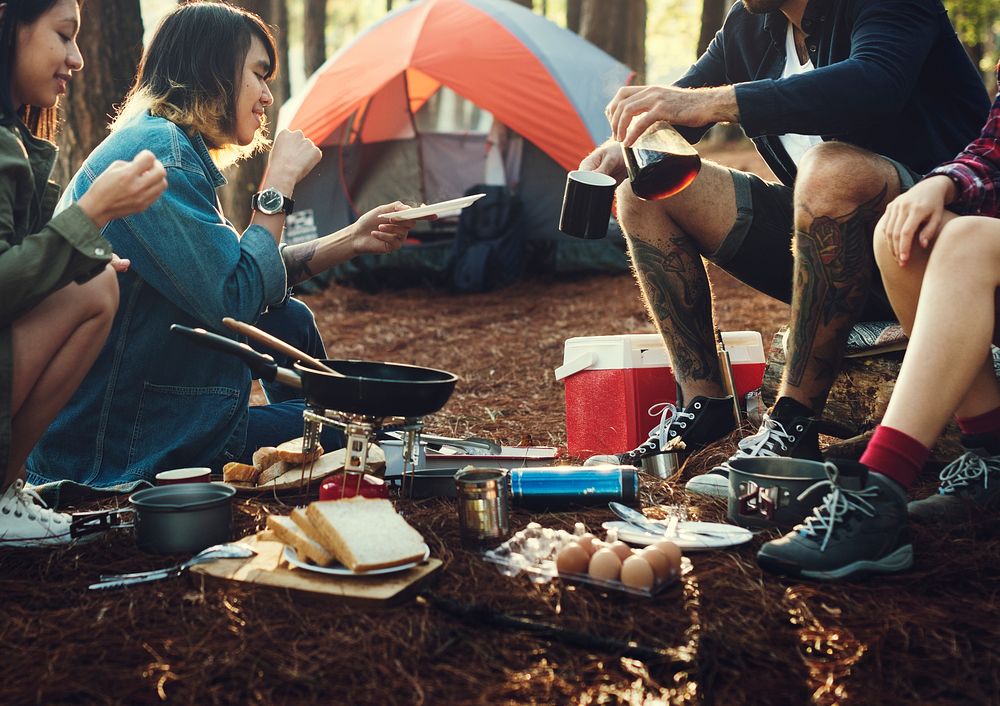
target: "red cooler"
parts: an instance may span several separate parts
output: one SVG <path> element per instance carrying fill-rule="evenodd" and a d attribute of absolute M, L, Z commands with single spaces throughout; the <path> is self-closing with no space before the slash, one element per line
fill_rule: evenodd
<path fill-rule="evenodd" d="M 659 421 L 659 410 L 649 413 L 650 408 L 662 402 L 676 402 L 676 387 L 668 355 L 658 334 L 634 334 L 570 338 L 565 343 L 563 365 L 555 371 L 556 379 L 565 381 L 567 448 L 570 455 L 585 458 L 594 454 L 617 453 L 633 449 L 648 438 L 648 433 Z M 741 397 L 761 386 L 766 361 L 760 333 L 752 331 L 723 332 L 722 339 L 730 357 L 737 394 Z"/>

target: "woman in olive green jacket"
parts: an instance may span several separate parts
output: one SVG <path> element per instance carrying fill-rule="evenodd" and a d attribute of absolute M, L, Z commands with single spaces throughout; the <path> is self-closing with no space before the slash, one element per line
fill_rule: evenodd
<path fill-rule="evenodd" d="M 80 22 L 79 0 L 21 0 L 0 4 L 0 468 L 5 474 L 0 486 L 0 547 L 52 545 L 70 541 L 69 516 L 47 509 L 34 492 L 24 487 L 24 462 L 35 443 L 78 386 L 102 347 L 117 308 L 118 292 L 115 269 L 122 271 L 129 263 L 115 258 L 100 231 L 109 220 L 139 212 L 153 202 L 166 187 L 165 171 L 149 152 L 140 153 L 133 161 L 111 164 L 84 198 L 52 219 L 59 188 L 49 181 L 57 150 L 50 141 L 55 127 L 55 106 L 74 73 L 84 66 L 76 40 Z"/>

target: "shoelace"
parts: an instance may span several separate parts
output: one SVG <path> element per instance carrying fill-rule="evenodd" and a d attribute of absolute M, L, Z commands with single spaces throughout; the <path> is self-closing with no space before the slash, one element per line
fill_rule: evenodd
<path fill-rule="evenodd" d="M 826 462 L 825 466 L 829 479 L 818 481 L 802 492 L 796 500 L 801 501 L 814 490 L 826 486 L 831 488 L 821 503 L 813 509 L 813 513 L 795 528 L 802 536 L 818 537 L 821 532 L 825 532 L 819 551 L 825 551 L 837 523 L 851 510 L 857 510 L 870 517 L 874 516 L 875 508 L 867 499 L 880 495 L 878 488 L 871 486 L 858 490 L 845 489 L 837 484 L 838 470 L 834 464 Z"/>
<path fill-rule="evenodd" d="M 680 420 L 695 419 L 695 414 L 678 408 L 673 403 L 658 403 L 650 407 L 647 413 L 651 416 L 660 416 L 660 422 L 648 433 L 648 439 L 635 449 L 629 452 L 630 457 L 641 454 L 646 450 L 659 451 L 666 444 L 669 431 L 672 425 Z M 685 427 L 687 422 L 682 422 L 679 426 Z"/>
<path fill-rule="evenodd" d="M 781 423 L 769 417 L 765 417 L 761 429 L 754 434 L 739 441 L 737 455 L 753 457 L 768 456 L 778 456 L 775 446 L 780 446 L 781 451 L 786 451 L 788 447 L 785 442 L 794 442 L 794 438 L 785 429 Z"/>
<path fill-rule="evenodd" d="M 1000 458 L 996 457 L 985 458 L 971 451 L 967 451 L 945 467 L 939 475 L 940 485 L 938 492 L 942 495 L 949 495 L 964 487 L 969 486 L 971 482 L 977 480 L 982 476 L 984 488 L 988 488 L 990 472 L 1000 473 Z"/>
<path fill-rule="evenodd" d="M 7 514 L 13 513 L 17 517 L 21 517 L 26 514 L 29 520 L 40 519 L 48 524 L 66 522 L 63 514 L 49 508 L 35 491 L 24 486 L 23 480 L 17 479 L 12 487 L 3 497 L 4 503 L 0 508 L 0 512 Z"/>

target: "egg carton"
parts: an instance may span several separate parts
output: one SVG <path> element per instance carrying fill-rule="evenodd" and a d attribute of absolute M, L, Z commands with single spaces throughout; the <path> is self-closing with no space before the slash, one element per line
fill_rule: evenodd
<path fill-rule="evenodd" d="M 546 584 L 557 578 L 577 583 L 588 584 L 599 588 L 646 598 L 654 597 L 678 582 L 680 577 L 692 570 L 691 562 L 686 557 L 682 558 L 680 575 L 668 580 L 659 582 L 649 589 L 629 587 L 621 582 L 599 579 L 586 574 L 572 573 L 559 573 L 555 560 L 561 550 L 580 536 L 562 529 L 543 528 L 540 524 L 532 522 L 508 540 L 494 549 L 484 552 L 483 558 L 496 566 L 502 575 L 513 577 L 524 574 L 534 583 Z"/>

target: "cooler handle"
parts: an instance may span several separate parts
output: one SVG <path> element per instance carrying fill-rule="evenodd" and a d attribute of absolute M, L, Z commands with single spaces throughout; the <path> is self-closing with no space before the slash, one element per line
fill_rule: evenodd
<path fill-rule="evenodd" d="M 555 380 L 559 381 L 584 370 L 594 364 L 594 354 L 586 351 L 554 370 Z"/>

